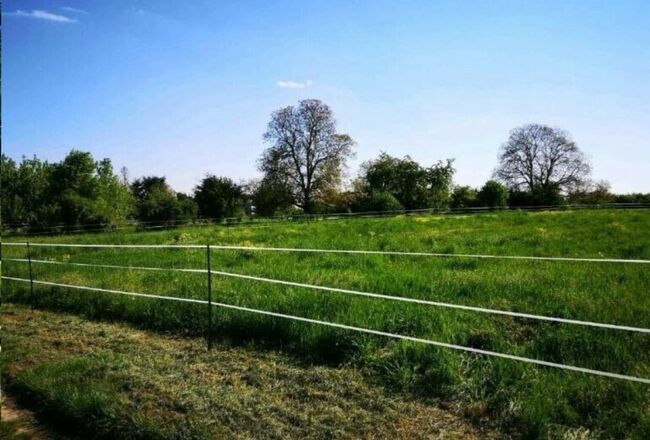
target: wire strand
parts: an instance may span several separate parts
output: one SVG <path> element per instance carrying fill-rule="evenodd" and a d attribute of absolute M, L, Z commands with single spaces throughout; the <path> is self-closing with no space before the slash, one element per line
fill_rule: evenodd
<path fill-rule="evenodd" d="M 523 256 L 484 254 L 467 254 L 400 251 L 358 250 L 352 249 L 330 249 L 245 246 L 229 245 L 211 245 L 211 249 L 271 252 L 293 252 L 371 255 L 402 256 L 411 257 L 430 257 L 463 258 L 520 260 L 543 261 L 583 262 L 600 263 L 637 264 L 650 264 L 650 260 L 638 259 L 594 258 L 570 257 Z M 189 245 L 133 244 L 97 244 L 63 243 L 30 243 L 30 246 L 47 247 L 98 248 L 137 248 L 204 249 L 204 245 Z M 27 242 L 4 242 L 0 245 L 9 246 L 26 246 Z"/>
<path fill-rule="evenodd" d="M 348 325 L 313 319 L 281 313 L 262 310 L 218 302 L 212 302 L 213 306 L 280 318 L 320 325 L 368 334 L 430 345 L 487 356 L 495 357 L 543 366 L 617 379 L 646 384 L 650 384 L 650 379 L 563 364 L 492 351 L 485 350 L 448 343 L 398 334 Z M 173 297 L 117 290 L 97 288 L 34 280 L 35 284 L 47 285 L 75 289 L 142 297 L 202 304 L 208 304 L 208 301 L 189 298 Z M 1 278 L 8 281 L 29 282 L 31 280 L 13 277 L 3 276 Z"/>
<path fill-rule="evenodd" d="M 375 293 L 295 282 L 229 272 L 211 270 L 212 275 L 216 275 L 289 286 L 345 294 L 410 303 L 481 313 L 560 323 L 639 333 L 650 334 L 650 328 L 621 325 L 595 322 L 510 311 L 449 303 Z M 37 260 L 31 259 L 32 263 L 63 265 L 116 269 L 152 271 L 170 271 L 190 273 L 207 273 L 207 269 L 165 268 L 136 266 L 104 265 L 46 260 Z M 28 262 L 28 259 L 17 259 L 9 258 L 4 261 Z"/>

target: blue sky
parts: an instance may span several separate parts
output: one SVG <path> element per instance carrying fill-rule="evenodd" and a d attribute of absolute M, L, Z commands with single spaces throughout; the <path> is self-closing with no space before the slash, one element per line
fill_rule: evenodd
<path fill-rule="evenodd" d="M 499 147 L 512 127 L 533 121 L 566 128 L 592 161 L 595 178 L 608 180 L 616 192 L 650 191 L 650 1 L 368 1 L 63 1 L 4 0 L 2 22 L 2 151 L 14 158 L 33 155 L 59 161 L 71 147 L 90 151 L 97 157 L 111 157 L 117 169 L 127 165 L 132 177 L 162 173 L 177 190 L 189 191 L 206 172 L 241 179 L 257 175 L 256 161 L 265 146 L 261 138 L 272 111 L 305 98 L 319 98 L 333 107 L 341 131 L 350 134 L 358 143 L 349 172 L 353 177 L 360 163 L 383 151 L 400 156 L 407 154 L 426 165 L 445 158 L 456 158 L 458 184 L 479 185 L 492 175 Z"/>

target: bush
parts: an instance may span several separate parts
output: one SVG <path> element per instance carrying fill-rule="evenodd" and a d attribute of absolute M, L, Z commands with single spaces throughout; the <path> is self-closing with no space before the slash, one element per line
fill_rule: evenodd
<path fill-rule="evenodd" d="M 450 207 L 453 208 L 464 208 L 469 207 L 476 206 L 477 202 L 477 191 L 469 186 L 456 186 L 453 191 L 451 196 Z"/>
<path fill-rule="evenodd" d="M 504 207 L 507 205 L 509 192 L 507 188 L 502 184 L 494 180 L 488 180 L 478 192 L 477 197 L 480 205 L 490 207 Z"/>
<path fill-rule="evenodd" d="M 403 210 L 403 207 L 397 199 L 391 194 L 387 192 L 374 192 L 361 199 L 355 210 L 358 212 L 367 212 L 398 211 Z"/>
<path fill-rule="evenodd" d="M 197 202 L 200 215 L 204 217 L 218 219 L 232 217 L 236 217 L 244 214 L 244 208 L 245 204 L 244 199 L 243 189 L 229 178 L 207 175 L 195 189 L 194 194 L 194 198 Z"/>

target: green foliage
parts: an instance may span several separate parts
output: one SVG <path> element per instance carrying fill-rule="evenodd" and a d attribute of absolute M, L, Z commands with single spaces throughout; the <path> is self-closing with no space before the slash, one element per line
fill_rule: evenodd
<path fill-rule="evenodd" d="M 33 408 L 58 428 L 68 427 L 69 438 L 151 439 L 160 440 L 281 439 L 434 438 L 442 431 L 453 433 L 492 433 L 492 429 L 475 429 L 456 412 L 425 404 L 389 391 L 367 380 L 353 367 L 329 367 L 300 362 L 285 353 L 254 346 L 240 347 L 216 341 L 212 350 L 206 350 L 204 338 L 176 337 L 137 330 L 130 326 L 117 323 L 93 322 L 66 314 L 30 310 L 13 304 L 3 304 L 3 324 L 12 329 L 3 338 L 3 393 L 7 387 L 27 407 Z M 33 435 L 18 436 L 2 435 L 19 431 L 21 425 L 4 428 L 4 417 L 0 427 L 0 438 L 8 440 L 33 440 Z M 434 386 L 439 375 L 427 373 L 426 387 Z M 325 351 L 336 336 L 343 338 L 341 334 L 322 339 Z M 409 358 L 404 360 L 403 365 L 413 364 Z M 427 357 L 427 350 L 422 350 L 422 357 Z"/>
<path fill-rule="evenodd" d="M 480 206 L 493 207 L 503 207 L 507 206 L 509 192 L 506 186 L 494 180 L 488 180 L 479 191 L 477 195 L 478 202 Z"/>
<path fill-rule="evenodd" d="M 141 221 L 153 224 L 166 224 L 171 222 L 184 221 L 190 220 L 195 218 L 197 210 L 195 202 L 185 195 L 179 196 L 172 190 L 166 182 L 165 177 L 153 176 L 139 178 L 131 184 L 131 190 L 136 200 L 136 218 Z"/>
<path fill-rule="evenodd" d="M 271 175 L 264 178 L 252 187 L 251 196 L 255 212 L 259 216 L 272 216 L 286 211 L 294 205 L 294 197 L 291 188 L 283 180 L 275 178 L 276 176 Z"/>
<path fill-rule="evenodd" d="M 511 207 L 542 206 L 560 206 L 566 204 L 566 200 L 561 193 L 559 187 L 552 185 L 541 187 L 536 187 L 532 192 L 528 191 L 510 190 L 507 204 Z"/>
<path fill-rule="evenodd" d="M 208 174 L 194 190 L 194 198 L 198 205 L 199 213 L 202 217 L 218 219 L 243 215 L 244 211 L 244 195 L 241 187 L 228 178 L 209 175 Z"/>
<path fill-rule="evenodd" d="M 371 212 L 394 211 L 402 210 L 403 208 L 399 201 L 389 192 L 372 192 L 364 197 L 356 208 L 356 211 L 361 212 Z"/>
<path fill-rule="evenodd" d="M 52 164 L 36 159 L 24 159 L 18 166 L 10 159 L 2 156 L 2 215 L 4 224 L 24 223 L 33 228 L 46 225 L 77 226 L 101 223 L 108 226 L 117 224 L 125 220 L 132 210 L 132 198 L 128 190 L 114 173 L 110 159 L 106 159 L 96 162 L 90 153 L 72 150 L 62 162 Z"/>
<path fill-rule="evenodd" d="M 264 173 L 265 179 L 275 182 L 279 182 L 291 189 L 294 203 L 308 213 L 314 213 L 316 206 L 323 204 L 323 193 L 340 187 L 342 172 L 348 159 L 353 155 L 352 148 L 355 143 L 350 136 L 336 132 L 336 121 L 328 105 L 316 99 L 307 99 L 299 102 L 297 106 L 290 106 L 274 111 L 263 138 L 271 145 L 264 152 L 259 161 L 259 169 Z"/>
<path fill-rule="evenodd" d="M 477 191 L 469 186 L 455 186 L 451 195 L 450 208 L 464 208 L 476 206 L 478 201 L 477 196 Z"/>
<path fill-rule="evenodd" d="M 438 208 L 447 206 L 449 202 L 449 195 L 454 171 L 451 160 L 435 164 L 429 168 L 424 168 L 408 156 L 401 159 L 383 153 L 376 159 L 363 164 L 359 185 L 364 193 L 385 192 L 392 194 L 405 209 L 432 208 Z"/>
<path fill-rule="evenodd" d="M 615 200 L 615 196 L 610 192 L 610 188 L 608 183 L 604 181 L 593 183 L 589 182 L 585 185 L 575 188 L 568 193 L 567 197 L 567 201 L 572 204 L 578 204 L 597 205 L 611 203 Z"/>
<path fill-rule="evenodd" d="M 629 194 L 616 194 L 612 195 L 612 203 L 643 203 L 650 204 L 650 193 L 633 193 Z"/>
<path fill-rule="evenodd" d="M 281 346 L 314 362 L 353 363 L 392 388 L 412 391 L 428 398 L 452 398 L 476 410 L 478 419 L 489 418 L 530 437 L 545 438 L 550 431 L 587 429 L 608 438 L 646 438 L 650 421 L 646 410 L 650 397 L 644 384 L 626 384 L 605 378 L 428 348 L 406 349 L 395 341 L 220 308 L 214 316 L 215 335 L 236 342 Z M 647 269 L 638 265 L 484 259 L 418 258 L 387 256 L 214 250 L 213 265 L 223 271 L 356 290 L 575 319 L 650 327 Z M 54 237 L 43 241 L 90 243 L 211 243 L 281 247 L 420 251 L 457 253 L 650 259 L 650 217 L 647 210 L 593 210 L 538 212 L 502 212 L 460 216 L 402 216 L 393 218 L 271 223 L 268 227 L 194 227 L 143 234 L 132 232 Z M 645 335 L 547 323 L 385 301 L 215 276 L 212 285 L 221 302 L 392 332 L 624 374 L 648 377 L 650 341 Z M 206 327 L 201 306 L 180 303 L 36 286 L 38 307 L 72 311 L 93 319 L 122 319 L 144 327 L 202 335 Z M 205 277 L 199 274 L 35 265 L 35 278 L 123 290 L 205 299 Z M 89 263 L 204 268 L 205 254 L 199 250 L 103 249 L 34 248 L 33 258 Z M 14 301 L 29 301 L 29 285 L 3 282 L 3 296 Z M 2 265 L 7 276 L 27 277 L 26 264 L 8 261 Z M 23 247 L 5 247 L 3 257 L 24 257 Z"/>

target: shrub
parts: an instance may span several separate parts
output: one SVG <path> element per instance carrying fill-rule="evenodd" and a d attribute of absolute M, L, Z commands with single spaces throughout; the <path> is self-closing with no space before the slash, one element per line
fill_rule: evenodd
<path fill-rule="evenodd" d="M 450 208 L 464 208 L 474 206 L 476 206 L 477 202 L 477 191 L 469 186 L 456 186 L 453 191 L 451 195 Z"/>
<path fill-rule="evenodd" d="M 391 194 L 387 192 L 374 192 L 361 199 L 361 200 L 355 211 L 360 212 L 375 211 L 379 212 L 384 211 L 396 211 L 403 210 L 403 207 L 397 199 Z"/>
<path fill-rule="evenodd" d="M 497 207 L 504 207 L 507 205 L 509 192 L 507 188 L 502 184 L 494 180 L 488 180 L 479 191 L 477 195 L 480 206 Z"/>

